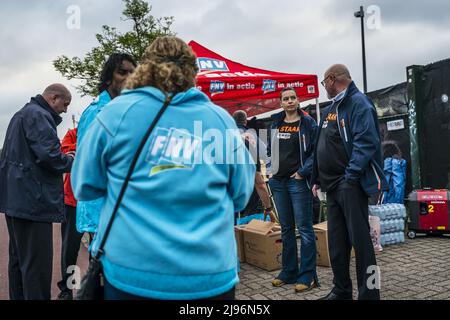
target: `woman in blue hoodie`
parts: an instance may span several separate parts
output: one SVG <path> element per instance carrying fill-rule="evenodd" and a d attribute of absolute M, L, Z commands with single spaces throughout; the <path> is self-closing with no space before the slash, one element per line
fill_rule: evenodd
<path fill-rule="evenodd" d="M 224 110 L 210 102 L 209 98 L 194 87 L 197 68 L 195 55 L 185 42 L 175 37 L 159 37 L 147 48 L 140 65 L 127 81 L 126 90 L 98 115 L 89 129 L 78 151 L 72 174 L 72 183 L 76 197 L 82 201 L 105 197 L 98 228 L 91 250 L 95 253 L 103 236 L 132 159 L 143 136 L 169 95 L 171 102 L 149 137 L 135 168 L 106 242 L 101 260 L 106 281 L 105 299 L 194 299 L 217 298 L 234 299 L 234 287 L 238 281 L 238 266 L 233 226 L 234 213 L 244 208 L 252 192 L 255 170 L 255 166 L 230 115 Z"/>

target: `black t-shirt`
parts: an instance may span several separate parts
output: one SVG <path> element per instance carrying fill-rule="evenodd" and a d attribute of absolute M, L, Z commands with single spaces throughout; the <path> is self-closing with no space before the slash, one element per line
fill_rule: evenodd
<path fill-rule="evenodd" d="M 300 121 L 295 121 L 297 122 L 289 123 L 283 122 L 278 129 L 277 137 L 279 141 L 279 168 L 278 172 L 273 177 L 280 178 L 284 178 L 289 177 L 295 173 L 299 168 L 301 164 L 300 156 L 299 135 L 299 127 Z"/>
<path fill-rule="evenodd" d="M 321 189 L 323 192 L 329 191 L 336 187 L 340 181 L 344 178 L 346 168 L 349 161 L 343 142 L 339 133 L 336 110 L 336 103 L 330 111 L 322 126 L 317 147 L 317 157 L 319 177 L 319 181 Z"/>

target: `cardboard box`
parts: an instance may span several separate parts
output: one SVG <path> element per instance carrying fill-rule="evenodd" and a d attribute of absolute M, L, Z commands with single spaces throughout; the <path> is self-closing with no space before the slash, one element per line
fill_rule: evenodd
<path fill-rule="evenodd" d="M 317 253 L 317 265 L 320 266 L 331 267 L 331 264 L 329 254 L 328 246 L 327 225 L 327 221 L 314 225 L 314 229 L 316 241 Z M 353 248 L 351 252 L 351 257 L 354 257 L 355 253 Z"/>
<path fill-rule="evenodd" d="M 282 267 L 281 261 L 282 253 L 281 229 L 278 224 L 259 220 L 252 220 L 242 229 L 243 233 L 245 258 L 246 262 L 253 265 L 268 271 L 278 270 Z"/>
<path fill-rule="evenodd" d="M 245 229 L 245 225 L 239 225 L 234 227 L 235 232 L 235 236 L 237 247 L 238 258 L 241 263 L 245 262 L 244 240 L 243 233 L 243 229 Z"/>

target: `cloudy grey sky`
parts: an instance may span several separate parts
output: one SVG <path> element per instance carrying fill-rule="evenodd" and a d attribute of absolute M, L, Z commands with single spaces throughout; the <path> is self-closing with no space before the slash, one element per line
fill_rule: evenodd
<path fill-rule="evenodd" d="M 367 13 L 366 40 L 368 83 L 369 91 L 405 81 L 406 66 L 414 64 L 426 64 L 450 57 L 450 20 L 448 16 L 450 5 L 449 0 L 341 0 L 174 0 L 151 0 L 153 16 L 175 16 L 175 21 L 172 30 L 186 41 L 194 40 L 230 59 L 255 67 L 283 72 L 317 74 L 321 80 L 328 65 L 338 62 L 348 65 L 356 84 L 362 88 L 360 21 L 352 15 L 361 6 L 379 8 L 380 20 L 375 20 L 376 13 Z M 10 119 L 31 97 L 41 92 L 49 83 L 62 82 L 71 88 L 74 99 L 58 130 L 61 138 L 72 124 L 71 115 L 79 116 L 90 101 L 89 97 L 81 98 L 74 88 L 75 82 L 66 81 L 53 69 L 52 62 L 58 55 L 82 56 L 96 45 L 95 33 L 99 32 L 102 25 L 116 26 L 120 30 L 126 30 L 131 26 L 120 19 L 123 4 L 121 0 L 35 0 L 1 1 L 0 10 L 0 149 Z M 69 30 L 65 25 L 69 15 L 66 11 L 70 5 L 78 5 L 81 11 L 81 29 Z M 325 92 L 321 89 L 321 100 L 326 100 Z M 379 28 L 374 24 L 370 22 L 379 22 Z"/>

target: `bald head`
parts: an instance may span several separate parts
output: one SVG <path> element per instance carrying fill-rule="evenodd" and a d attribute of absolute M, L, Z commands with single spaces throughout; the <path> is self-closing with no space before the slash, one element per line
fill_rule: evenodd
<path fill-rule="evenodd" d="M 54 83 L 56 84 L 52 84 L 47 87 L 42 94 L 45 98 L 45 96 L 54 95 L 63 96 L 67 98 L 71 98 L 71 94 L 69 90 L 63 85 L 58 83 Z"/>
<path fill-rule="evenodd" d="M 333 98 L 339 93 L 344 90 L 349 86 L 352 81 L 349 70 L 345 65 L 341 64 L 335 64 L 328 68 L 324 75 L 324 79 L 323 84 L 327 92 L 329 99 Z"/>
<path fill-rule="evenodd" d="M 336 78 L 338 80 L 350 80 L 351 82 L 351 78 L 350 73 L 348 69 L 345 65 L 341 64 L 334 64 L 327 70 L 325 74 L 328 75 L 333 74 Z"/>
<path fill-rule="evenodd" d="M 57 83 L 48 86 L 44 91 L 42 95 L 47 102 L 53 110 L 59 114 L 64 113 L 62 112 L 67 112 L 67 108 L 71 101 L 72 97 L 70 92 L 64 85 Z"/>

